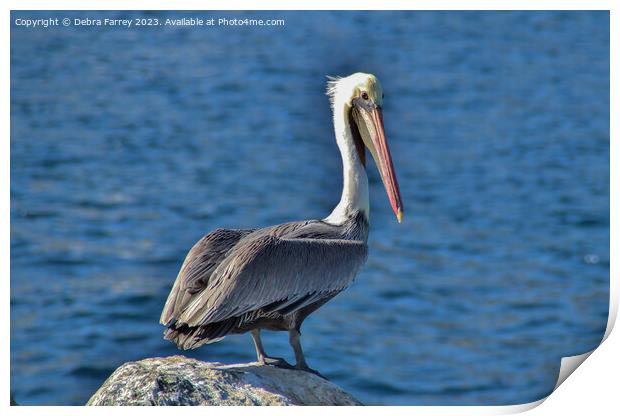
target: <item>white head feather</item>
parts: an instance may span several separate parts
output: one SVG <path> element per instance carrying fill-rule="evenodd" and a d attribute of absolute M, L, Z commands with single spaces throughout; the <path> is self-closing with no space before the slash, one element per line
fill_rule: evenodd
<path fill-rule="evenodd" d="M 382 105 L 383 93 L 382 87 L 379 81 L 373 74 L 361 73 L 355 73 L 347 77 L 336 77 L 328 76 L 327 89 L 327 94 L 330 98 L 332 109 L 336 109 L 336 104 L 348 105 L 350 108 L 352 99 L 359 95 L 360 91 L 366 91 L 374 102 L 379 105 Z"/>

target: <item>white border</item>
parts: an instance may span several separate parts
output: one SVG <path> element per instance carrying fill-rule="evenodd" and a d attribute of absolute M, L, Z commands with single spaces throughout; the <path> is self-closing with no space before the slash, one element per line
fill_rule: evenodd
<path fill-rule="evenodd" d="M 295 2 L 296 7 L 292 7 L 291 1 L 279 0 L 254 1 L 248 0 L 233 0 L 214 3 L 194 0 L 177 0 L 173 4 L 159 0 L 112 0 L 106 1 L 94 0 L 87 3 L 77 0 L 59 0 L 52 3 L 39 0 L 8 0 L 9 9 L 18 10 L 168 10 L 609 10 L 613 9 L 614 0 L 476 0 L 472 1 L 454 0 L 387 0 L 380 2 L 373 0 L 357 0 L 353 2 L 340 0 L 331 1 L 325 0 L 304 0 Z"/>
<path fill-rule="evenodd" d="M 546 399 L 527 404 L 514 406 L 450 406 L 423 406 L 376 408 L 371 406 L 362 408 L 321 408 L 322 412 L 338 412 L 373 415 L 388 410 L 392 414 L 480 415 L 511 414 L 535 408 L 533 414 L 609 414 L 611 409 L 618 409 L 618 395 L 613 387 L 617 384 L 620 361 L 617 353 L 620 342 L 618 335 L 612 333 L 618 310 L 618 296 L 620 279 L 611 280 L 609 320 L 603 344 L 593 352 L 587 364 L 578 369 L 576 374 L 564 383 L 558 382 L 559 389 Z M 87 5 L 75 0 L 50 2 L 28 0 L 20 1 L 8 0 L 3 10 L 4 25 L 0 35 L 4 49 L 2 66 L 6 71 L 2 84 L 0 109 L 5 116 L 3 150 L 1 154 L 0 185 L 2 189 L 0 204 L 3 214 L 0 224 L 4 237 L 1 241 L 3 305 L 8 318 L 10 311 L 10 287 L 9 283 L 10 265 L 10 140 L 10 80 L 9 76 L 10 66 L 10 10 L 242 10 L 291 10 L 291 1 L 266 1 L 258 2 L 238 0 L 212 4 L 196 1 L 178 0 L 174 2 L 134 0 L 89 1 Z M 494 1 L 488 0 L 466 1 L 462 0 L 410 1 L 384 1 L 358 0 L 354 2 L 318 1 L 296 1 L 296 10 L 486 10 L 611 10 L 611 92 L 610 96 L 611 134 L 611 220 L 610 259 L 618 256 L 618 217 L 612 213 L 619 211 L 617 187 L 618 183 L 618 75 L 619 71 L 618 10 L 617 1 L 595 0 L 586 1 L 572 0 L 557 1 L 549 0 Z M 0 389 L 1 406 L 11 414 L 27 414 L 44 411 L 51 414 L 70 415 L 86 412 L 103 413 L 159 414 L 172 411 L 165 408 L 115 408 L 51 407 L 9 407 L 10 373 L 10 345 L 5 341 L 0 345 L 4 374 Z M 294 408 L 253 408 L 252 412 L 274 415 L 295 412 L 313 414 L 318 410 L 310 407 Z M 227 408 L 186 408 L 173 410 L 203 415 L 205 411 L 221 414 L 238 414 L 249 409 L 231 407 Z M 572 371 L 589 356 L 590 352 L 573 359 L 563 360 L 561 372 Z M 610 276 L 618 276 L 618 267 L 611 261 Z M 10 330 L 7 318 L 4 340 L 10 340 Z M 544 406 L 536 407 L 544 401 Z"/>

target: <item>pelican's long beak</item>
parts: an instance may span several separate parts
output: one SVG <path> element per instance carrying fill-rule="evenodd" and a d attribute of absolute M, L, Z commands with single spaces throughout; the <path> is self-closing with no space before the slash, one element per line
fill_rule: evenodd
<path fill-rule="evenodd" d="M 392 160 L 385 133 L 381 106 L 371 105 L 355 100 L 354 115 L 363 140 L 370 151 L 377 165 L 389 199 L 392 208 L 399 222 L 403 220 L 404 209 L 397 180 Z"/>
<path fill-rule="evenodd" d="M 372 119 L 375 126 L 376 135 L 371 135 L 371 139 L 375 147 L 377 154 L 376 159 L 380 172 L 390 203 L 399 223 L 402 222 L 404 209 L 390 151 L 387 142 L 384 130 L 382 111 L 381 107 L 377 107 L 371 111 Z"/>

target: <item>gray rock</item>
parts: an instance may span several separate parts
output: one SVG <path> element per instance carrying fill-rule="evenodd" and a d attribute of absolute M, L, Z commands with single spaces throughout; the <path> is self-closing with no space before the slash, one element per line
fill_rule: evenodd
<path fill-rule="evenodd" d="M 117 369 L 88 401 L 87 405 L 362 405 L 359 401 L 335 385 L 313 374 L 306 372 L 258 365 L 257 363 L 226 365 L 219 363 L 208 363 L 180 356 L 172 356 L 163 358 L 152 358 L 126 363 Z"/>

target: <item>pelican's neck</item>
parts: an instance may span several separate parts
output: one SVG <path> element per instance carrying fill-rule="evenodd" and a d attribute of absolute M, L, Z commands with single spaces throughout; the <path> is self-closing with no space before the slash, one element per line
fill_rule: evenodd
<path fill-rule="evenodd" d="M 341 199 L 330 215 L 324 220 L 333 224 L 341 224 L 361 211 L 367 220 L 369 219 L 369 205 L 368 182 L 366 171 L 357 152 L 348 116 L 349 106 L 345 103 L 334 102 L 334 126 L 337 143 L 341 153 L 343 164 L 343 189 Z"/>

